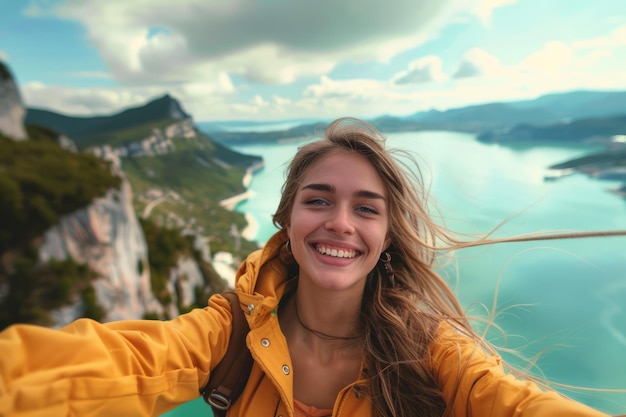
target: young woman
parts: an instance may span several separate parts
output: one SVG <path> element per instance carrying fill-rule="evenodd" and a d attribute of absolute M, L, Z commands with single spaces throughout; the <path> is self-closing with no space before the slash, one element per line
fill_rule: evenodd
<path fill-rule="evenodd" d="M 330 124 L 323 139 L 303 146 L 291 162 L 274 222 L 280 229 L 262 249 L 250 255 L 238 271 L 236 290 L 251 329 L 246 342 L 255 360 L 245 390 L 230 410 L 229 416 L 371 416 L 384 417 L 443 416 L 465 417 L 600 416 L 604 414 L 527 381 L 518 380 L 503 370 L 501 359 L 484 348 L 481 338 L 473 332 L 450 288 L 431 268 L 437 251 L 468 246 L 429 219 L 417 180 L 403 170 L 384 147 L 384 139 L 373 127 L 355 120 L 342 119 Z M 83 318 L 60 330 L 21 325 L 11 326 L 0 335 L 0 416 L 62 416 L 157 415 L 194 398 L 226 351 L 231 330 L 231 309 L 225 297 L 213 295 L 208 306 L 167 321 L 124 321 L 101 324 Z"/>

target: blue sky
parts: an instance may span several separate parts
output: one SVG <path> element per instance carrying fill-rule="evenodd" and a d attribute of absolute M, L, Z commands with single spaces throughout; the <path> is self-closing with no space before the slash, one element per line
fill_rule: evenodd
<path fill-rule="evenodd" d="M 169 93 L 179 100 L 196 121 L 227 120 L 277 120 L 299 118 L 371 117 L 384 114 L 403 115 L 430 109 L 447 109 L 478 103 L 533 98 L 547 93 L 577 90 L 626 90 L 626 0 L 318 0 L 312 1 L 276 0 L 43 0 L 36 1 L 0 0 L 0 59 L 11 67 L 26 106 L 50 109 L 68 115 L 110 114 Z"/>

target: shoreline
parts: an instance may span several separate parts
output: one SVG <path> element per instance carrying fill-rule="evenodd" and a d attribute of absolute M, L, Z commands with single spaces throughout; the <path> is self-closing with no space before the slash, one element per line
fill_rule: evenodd
<path fill-rule="evenodd" d="M 242 181 L 243 185 L 246 189 L 247 190 L 252 180 L 253 176 L 254 173 L 259 170 L 263 169 L 265 166 L 263 161 L 261 161 L 255 164 L 254 164 L 248 168 L 247 169 Z"/>
<path fill-rule="evenodd" d="M 235 196 L 224 199 L 219 202 L 219 205 L 226 209 L 231 211 L 235 208 L 237 204 L 248 199 L 254 195 L 254 192 L 248 189 L 253 177 L 253 174 L 260 169 L 264 168 L 264 162 L 262 161 L 255 164 L 246 169 L 246 171 L 242 179 L 242 184 L 246 190 L 242 193 L 235 195 Z"/>
<path fill-rule="evenodd" d="M 255 172 L 265 167 L 263 160 L 247 168 L 246 172 L 242 180 L 242 184 L 246 189 L 246 191 L 235 196 L 224 199 L 219 202 L 219 205 L 232 212 L 239 203 L 248 199 L 255 195 L 254 191 L 248 189 Z M 259 225 L 255 218 L 250 213 L 243 213 L 246 220 L 247 224 L 241 232 L 241 236 L 250 241 L 253 241 L 259 230 Z"/>
<path fill-rule="evenodd" d="M 258 234 L 259 230 L 259 225 L 255 218 L 250 213 L 245 213 L 244 215 L 247 222 L 247 226 L 241 231 L 241 236 L 245 238 L 246 240 L 250 241 L 254 241 L 254 240 Z"/>
<path fill-rule="evenodd" d="M 220 201 L 219 205 L 226 209 L 230 211 L 234 210 L 237 204 L 241 202 L 246 200 L 255 195 L 254 191 L 248 190 L 240 194 L 225 199 Z"/>

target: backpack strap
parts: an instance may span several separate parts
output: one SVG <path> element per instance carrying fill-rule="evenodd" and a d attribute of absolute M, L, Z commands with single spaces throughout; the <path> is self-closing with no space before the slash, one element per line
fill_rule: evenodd
<path fill-rule="evenodd" d="M 216 417 L 225 417 L 229 408 L 238 398 L 247 383 L 253 362 L 250 352 L 246 345 L 246 337 L 250 329 L 243 312 L 239 305 L 239 300 L 236 292 L 227 292 L 222 295 L 230 302 L 232 317 L 232 330 L 226 354 L 217 366 L 211 371 L 209 381 L 200 391 L 205 401 L 211 406 Z"/>

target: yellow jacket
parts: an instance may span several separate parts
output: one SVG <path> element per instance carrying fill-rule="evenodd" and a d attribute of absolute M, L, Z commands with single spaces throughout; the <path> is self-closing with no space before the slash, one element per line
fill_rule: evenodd
<path fill-rule="evenodd" d="M 199 388 L 207 382 L 210 371 L 225 354 L 231 330 L 231 312 L 227 301 L 221 295 L 211 297 L 209 306 L 180 316 L 168 322 L 150 321 L 123 321 L 101 324 L 83 318 L 59 330 L 27 325 L 15 325 L 0 333 L 0 416 L 81 416 L 139 416 L 158 415 L 199 396 Z M 286 239 L 280 232 L 270 240 L 264 249 L 253 253 L 238 270 L 237 291 L 251 329 L 246 341 L 255 361 L 247 386 L 231 411 L 230 416 L 293 416 L 292 366 L 287 345 L 279 325 L 276 309 L 284 290 L 285 269 L 280 261 L 268 257 Z M 460 417 L 605 416 L 599 412 L 550 392 L 543 392 L 531 383 L 518 381 L 503 372 L 499 358 L 480 353 L 471 342 L 443 324 L 431 349 L 437 379 L 448 402 L 454 397 L 454 415 Z M 360 385 L 365 381 L 358 381 L 339 392 L 332 416 L 371 416 L 371 402 Z M 460 366 L 468 361 L 469 365 L 462 373 L 458 393 L 454 394 Z"/>

